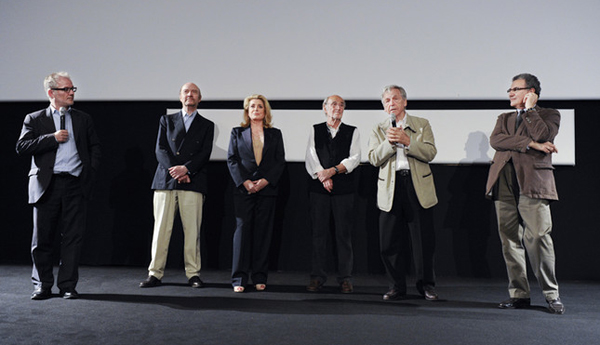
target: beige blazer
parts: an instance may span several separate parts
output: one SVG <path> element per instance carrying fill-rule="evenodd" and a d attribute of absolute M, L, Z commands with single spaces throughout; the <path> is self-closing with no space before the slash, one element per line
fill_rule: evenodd
<path fill-rule="evenodd" d="M 405 148 L 411 173 L 412 180 L 420 205 L 424 208 L 431 208 L 438 203 L 433 176 L 429 164 L 435 157 L 437 153 L 432 130 L 428 120 L 406 114 L 406 126 L 404 130 L 411 139 L 410 148 Z M 386 132 L 391 126 L 390 120 L 386 119 L 375 126 L 370 134 L 368 156 L 369 162 L 374 166 L 379 168 L 377 204 L 380 210 L 388 212 L 392 210 L 396 175 L 396 148 L 386 139 Z"/>

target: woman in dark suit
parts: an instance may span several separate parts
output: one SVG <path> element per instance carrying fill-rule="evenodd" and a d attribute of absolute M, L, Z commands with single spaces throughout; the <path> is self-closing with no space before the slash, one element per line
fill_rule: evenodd
<path fill-rule="evenodd" d="M 281 131 L 272 127 L 271 108 L 267 99 L 261 95 L 251 95 L 244 100 L 244 120 L 240 126 L 232 129 L 227 160 L 230 173 L 234 183 L 234 207 L 236 219 L 236 228 L 233 241 L 232 283 L 234 292 L 243 292 L 250 277 L 257 291 L 263 291 L 266 287 L 268 272 L 268 260 L 277 195 L 277 185 L 285 165 L 284 147 Z"/>

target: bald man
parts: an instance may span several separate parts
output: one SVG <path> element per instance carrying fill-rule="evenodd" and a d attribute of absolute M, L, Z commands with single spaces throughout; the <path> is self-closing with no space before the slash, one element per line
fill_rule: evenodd
<path fill-rule="evenodd" d="M 138 285 L 142 288 L 161 286 L 175 214 L 179 209 L 184 235 L 184 256 L 185 270 L 189 285 L 195 288 L 204 287 L 200 276 L 201 261 L 200 250 L 200 234 L 204 196 L 207 189 L 207 165 L 212 149 L 214 133 L 214 123 L 201 116 L 197 110 L 201 97 L 200 89 L 193 83 L 185 83 L 180 90 L 180 100 L 183 106 L 181 111 L 161 117 L 155 152 L 158 164 L 151 187 L 154 191 L 154 215 L 155 221 L 151 252 L 152 259 L 148 269 L 149 277 Z"/>

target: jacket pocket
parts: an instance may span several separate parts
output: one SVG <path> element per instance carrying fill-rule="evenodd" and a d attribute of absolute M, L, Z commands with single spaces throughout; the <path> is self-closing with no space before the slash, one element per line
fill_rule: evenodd
<path fill-rule="evenodd" d="M 534 168 L 537 169 L 548 169 L 552 170 L 556 169 L 552 166 L 552 164 L 548 162 L 534 162 L 533 165 Z"/>

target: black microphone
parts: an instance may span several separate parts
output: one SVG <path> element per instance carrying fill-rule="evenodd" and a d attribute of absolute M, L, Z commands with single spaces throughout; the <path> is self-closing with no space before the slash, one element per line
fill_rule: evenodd
<path fill-rule="evenodd" d="M 391 118 L 391 125 L 392 127 L 396 127 L 396 117 L 394 113 L 392 113 L 390 114 Z"/>
<path fill-rule="evenodd" d="M 65 130 L 65 119 L 66 109 L 63 107 L 62 106 L 59 110 L 60 116 L 60 128 L 61 130 Z"/>

